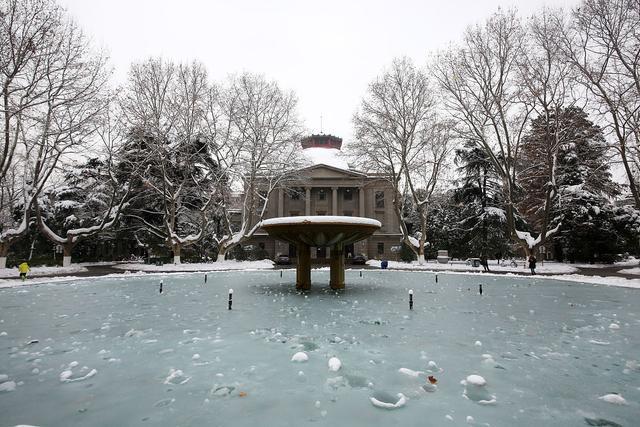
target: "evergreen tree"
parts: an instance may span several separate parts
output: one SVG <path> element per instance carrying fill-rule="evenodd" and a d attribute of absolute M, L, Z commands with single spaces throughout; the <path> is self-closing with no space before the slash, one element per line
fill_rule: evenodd
<path fill-rule="evenodd" d="M 458 182 L 459 186 L 452 195 L 452 201 L 458 208 L 460 217 L 456 228 L 460 229 L 462 239 L 460 250 L 463 256 L 477 256 L 484 253 L 488 256 L 501 256 L 509 252 L 508 233 L 499 177 L 495 170 L 495 166 L 484 150 L 476 145 L 473 141 L 467 141 L 462 148 L 456 150 L 455 161 L 462 176 Z"/>
<path fill-rule="evenodd" d="M 615 209 L 609 199 L 618 193 L 619 187 L 612 179 L 608 161 L 608 151 L 602 129 L 589 120 L 587 114 L 578 107 L 568 107 L 547 118 L 539 117 L 533 120 L 530 131 L 524 139 L 521 173 L 525 197 L 521 205 L 529 221 L 534 222 L 541 220 L 538 208 L 542 203 L 545 186 L 554 186 L 551 222 L 553 226 L 561 222 L 560 232 L 553 237 L 557 258 L 565 257 L 571 261 L 610 261 L 620 248 L 626 245 L 625 239 L 618 233 L 616 228 L 625 227 L 615 221 Z M 553 164 L 549 164 L 549 137 L 557 143 L 557 152 Z"/>

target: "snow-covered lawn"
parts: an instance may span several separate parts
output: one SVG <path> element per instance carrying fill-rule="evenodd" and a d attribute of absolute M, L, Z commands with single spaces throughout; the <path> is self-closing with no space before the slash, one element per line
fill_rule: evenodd
<path fill-rule="evenodd" d="M 73 264 L 67 267 L 57 266 L 41 266 L 31 267 L 27 277 L 37 277 L 46 275 L 65 276 L 65 275 L 87 271 L 87 266 L 114 265 L 114 262 L 90 262 L 86 263 L 81 263 Z M 19 272 L 17 267 L 0 269 L 0 278 L 19 278 Z"/>
<path fill-rule="evenodd" d="M 482 272 L 484 268 L 467 265 L 465 261 L 451 261 L 447 264 L 443 264 L 432 261 L 426 262 L 421 265 L 416 261 L 409 263 L 394 261 L 388 261 L 388 268 L 393 269 L 418 270 L 435 271 L 467 271 Z M 535 272 L 542 273 L 554 273 L 561 274 L 574 273 L 579 270 L 573 265 L 547 261 L 543 264 L 538 262 Z M 495 261 L 489 261 L 489 271 L 500 272 L 529 273 L 528 264 L 523 264 L 523 260 L 517 260 L 518 267 L 496 265 Z M 381 261 L 377 260 L 370 260 L 366 263 L 373 267 L 380 267 Z"/>
<path fill-rule="evenodd" d="M 161 266 L 157 266 L 152 264 L 134 263 L 118 264 L 113 267 L 127 271 L 162 272 L 186 272 L 232 270 L 251 270 L 272 269 L 274 265 L 273 261 L 269 260 L 249 261 L 243 261 L 228 260 L 209 263 L 195 263 L 171 264 L 166 264 Z"/>

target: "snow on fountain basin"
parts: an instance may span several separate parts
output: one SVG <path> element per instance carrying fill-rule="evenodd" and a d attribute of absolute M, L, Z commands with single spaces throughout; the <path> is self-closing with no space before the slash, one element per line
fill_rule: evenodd
<path fill-rule="evenodd" d="M 206 285 L 201 274 L 135 275 L 0 289 L 0 412 L 3 426 L 182 425 L 253 425 L 314 424 L 366 426 L 415 425 L 465 425 L 468 416 L 478 425 L 505 426 L 581 426 L 605 420 L 622 425 L 634 425 L 640 399 L 638 350 L 640 318 L 640 295 L 637 290 L 587 285 L 538 278 L 494 277 L 441 273 L 437 285 L 432 273 L 387 271 L 346 271 L 346 289 L 336 293 L 328 289 L 328 272 L 314 270 L 312 291 L 304 293 L 294 291 L 294 272 L 257 271 L 210 273 Z M 495 402 L 487 405 L 471 398 L 462 380 L 475 382 L 481 376 Z M 408 310 L 408 289 L 414 289 L 414 310 Z M 234 288 L 232 311 L 227 310 L 228 288 Z M 437 387 L 425 388 L 428 376 L 437 381 Z M 483 279 L 483 296 L 477 293 L 478 280 Z M 157 291 L 160 278 L 164 283 L 162 295 Z M 387 405 L 376 406 L 372 398 Z"/>

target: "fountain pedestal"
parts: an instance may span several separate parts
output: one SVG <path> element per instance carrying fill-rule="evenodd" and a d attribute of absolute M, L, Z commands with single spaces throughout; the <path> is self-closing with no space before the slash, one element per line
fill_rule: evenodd
<path fill-rule="evenodd" d="M 297 253 L 296 284 L 296 289 L 303 290 L 309 290 L 311 287 L 311 275 L 310 248 L 307 244 L 300 243 L 297 247 Z"/>
<path fill-rule="evenodd" d="M 330 285 L 331 289 L 343 289 L 345 286 L 344 282 L 345 274 L 344 252 L 344 248 L 342 244 L 341 245 L 337 245 L 331 248 L 330 259 Z"/>
<path fill-rule="evenodd" d="M 269 219 L 262 221 L 261 226 L 269 235 L 277 239 L 296 245 L 297 251 L 297 265 L 296 288 L 302 290 L 309 290 L 311 286 L 311 276 L 310 247 L 331 247 L 330 264 L 330 288 L 335 289 L 343 289 L 345 285 L 344 246 L 364 239 L 368 237 L 381 227 L 381 223 L 376 220 L 367 218 L 340 216 L 299 216 L 297 217 L 284 217 Z"/>

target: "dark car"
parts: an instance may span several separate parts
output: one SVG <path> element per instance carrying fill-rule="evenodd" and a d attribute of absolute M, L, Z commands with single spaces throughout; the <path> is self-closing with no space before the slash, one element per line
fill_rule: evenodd
<path fill-rule="evenodd" d="M 275 263 L 278 265 L 287 265 L 291 264 L 291 261 L 288 255 L 282 254 L 278 254 L 275 259 Z"/>
<path fill-rule="evenodd" d="M 352 264 L 357 265 L 357 264 L 361 265 L 365 265 L 367 261 L 367 260 L 366 256 L 362 254 L 357 254 L 359 255 L 355 255 L 352 259 Z"/>

